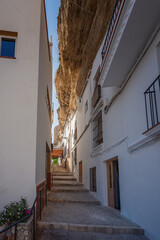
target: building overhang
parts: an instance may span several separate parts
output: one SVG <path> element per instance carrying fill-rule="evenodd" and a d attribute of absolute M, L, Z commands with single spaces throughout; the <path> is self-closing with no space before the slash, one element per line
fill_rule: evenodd
<path fill-rule="evenodd" d="M 160 18 L 160 0 L 149 1 L 151 0 L 140 0 L 142 1 L 136 0 L 134 5 L 129 17 L 118 44 L 113 56 L 109 64 L 109 57 L 107 58 L 101 73 L 102 79 L 102 87 L 120 86 L 125 79 L 128 74 L 131 70 L 134 64 L 140 55 L 142 51 L 146 45 L 151 35 L 159 22 Z M 118 35 L 118 31 L 121 31 L 121 25 L 124 25 L 122 20 L 121 23 L 118 27 L 117 33 Z M 115 46 L 111 46 L 110 52 L 111 51 Z M 114 45 L 114 41 L 113 44 Z"/>

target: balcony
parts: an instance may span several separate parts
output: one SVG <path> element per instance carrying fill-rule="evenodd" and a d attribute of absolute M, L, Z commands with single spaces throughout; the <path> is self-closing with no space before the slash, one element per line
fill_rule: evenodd
<path fill-rule="evenodd" d="M 96 85 L 92 98 L 92 107 L 95 108 L 96 104 L 97 104 L 101 97 L 101 85 Z"/>
<path fill-rule="evenodd" d="M 146 118 L 147 128 L 148 130 L 152 128 L 158 124 L 159 124 L 160 114 L 160 74 L 155 80 L 148 88 L 144 93 L 145 100 Z"/>
<path fill-rule="evenodd" d="M 102 87 L 107 87 L 120 86 L 124 80 L 128 78 L 132 72 L 133 68 L 139 62 L 142 52 L 146 46 L 146 42 L 147 43 L 151 37 L 159 21 L 159 17 L 160 1 L 156 0 L 153 2 L 149 0 L 143 0 L 139 1 L 137 0 L 130 3 L 131 1 L 125 1 L 125 2 L 118 24 L 116 24 L 116 32 L 112 38 L 113 40 L 108 44 L 109 48 L 110 57 L 105 57 L 108 51 L 107 49 L 102 62 L 101 69 L 101 82 Z"/>
<path fill-rule="evenodd" d="M 104 65 L 105 60 L 109 51 L 113 38 L 118 24 L 120 17 L 125 1 L 126 0 L 117 0 L 116 3 L 113 13 L 110 23 L 109 27 L 105 40 L 101 54 L 102 58 L 102 62 L 101 69 L 101 71 Z"/>

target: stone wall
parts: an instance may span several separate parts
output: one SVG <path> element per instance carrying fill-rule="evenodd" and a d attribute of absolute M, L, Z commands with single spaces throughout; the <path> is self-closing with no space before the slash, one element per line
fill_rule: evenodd
<path fill-rule="evenodd" d="M 33 217 L 32 217 L 25 223 L 20 223 L 17 227 L 17 240 L 32 240 L 33 238 Z"/>

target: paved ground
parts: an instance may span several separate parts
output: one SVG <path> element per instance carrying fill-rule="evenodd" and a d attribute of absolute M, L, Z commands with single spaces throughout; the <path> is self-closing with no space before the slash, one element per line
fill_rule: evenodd
<path fill-rule="evenodd" d="M 88 192 L 88 190 L 82 186 L 54 186 L 52 189 L 53 192 Z"/>
<path fill-rule="evenodd" d="M 119 212 L 113 209 L 101 206 L 99 201 L 96 200 L 88 191 L 88 190 L 78 184 L 72 174 L 67 172 L 62 166 L 54 166 L 52 170 L 53 170 L 52 179 L 52 191 L 48 193 L 48 206 L 43 210 L 42 215 L 42 220 L 38 222 L 38 232 L 37 239 L 40 240 L 44 239 L 47 240 L 148 240 L 143 234 L 143 230 L 136 224 L 130 221 L 126 218 L 122 216 Z"/>
<path fill-rule="evenodd" d="M 48 194 L 48 198 L 50 201 L 63 202 L 74 202 L 89 203 L 93 203 L 93 204 L 95 203 L 100 204 L 100 202 L 90 194 L 87 192 L 51 192 Z"/>
<path fill-rule="evenodd" d="M 62 180 L 60 181 L 56 179 L 53 179 L 53 185 L 51 186 L 78 186 L 76 185 L 81 186 L 82 186 L 82 183 L 80 183 L 76 181 L 69 180 L 65 181 L 67 180 Z"/>
<path fill-rule="evenodd" d="M 127 219 L 121 216 L 118 211 L 113 211 L 112 209 L 98 205 L 79 203 L 69 203 L 49 202 L 47 207 L 43 212 L 42 217 L 43 221 L 51 222 L 64 223 L 82 224 L 91 225 L 98 225 L 117 226 L 138 226 Z"/>
<path fill-rule="evenodd" d="M 102 233 L 84 232 L 65 231 L 59 230 L 51 229 L 49 230 L 39 231 L 39 233 L 37 237 L 38 240 L 77 240 L 147 240 L 146 236 L 127 234 L 106 234 Z"/>
<path fill-rule="evenodd" d="M 60 173 L 58 172 L 64 173 L 68 173 L 68 171 L 60 165 L 52 165 L 52 172 L 55 173 Z"/>

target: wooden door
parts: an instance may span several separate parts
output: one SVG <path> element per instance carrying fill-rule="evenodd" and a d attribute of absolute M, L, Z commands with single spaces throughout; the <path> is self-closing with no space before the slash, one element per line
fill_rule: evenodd
<path fill-rule="evenodd" d="M 118 162 L 118 158 L 115 158 L 107 162 L 107 179 L 108 197 L 108 206 L 118 209 L 120 209 L 120 200 L 119 183 L 119 175 Z"/>
<path fill-rule="evenodd" d="M 82 182 L 82 161 L 80 161 L 79 164 L 79 182 Z"/>
<path fill-rule="evenodd" d="M 46 144 L 46 173 L 47 187 L 49 191 L 51 188 L 51 155 L 49 147 L 47 143 Z"/>

